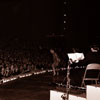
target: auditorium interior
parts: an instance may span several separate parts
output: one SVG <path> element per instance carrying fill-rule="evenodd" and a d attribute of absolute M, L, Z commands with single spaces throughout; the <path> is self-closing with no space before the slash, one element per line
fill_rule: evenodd
<path fill-rule="evenodd" d="M 100 41 L 100 29 L 99 24 L 100 20 L 99 9 L 99 3 L 93 0 L 89 1 L 85 0 L 42 0 L 35 1 L 33 0 L 1 0 L 0 3 L 0 100 L 100 100 Z"/>

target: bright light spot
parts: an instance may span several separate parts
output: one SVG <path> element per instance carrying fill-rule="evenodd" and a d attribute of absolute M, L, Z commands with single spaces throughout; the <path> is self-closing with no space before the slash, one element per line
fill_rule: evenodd
<path fill-rule="evenodd" d="M 63 22 L 66 23 L 66 21 Z"/>
<path fill-rule="evenodd" d="M 66 5 L 67 3 L 65 0 L 64 4 Z"/>
<path fill-rule="evenodd" d="M 66 14 L 63 15 L 66 16 Z"/>

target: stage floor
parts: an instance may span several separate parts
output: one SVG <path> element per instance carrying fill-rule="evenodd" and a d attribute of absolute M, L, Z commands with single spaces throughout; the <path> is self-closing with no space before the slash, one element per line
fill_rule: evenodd
<path fill-rule="evenodd" d="M 62 91 L 62 88 L 64 88 L 63 90 L 66 88 L 64 87 L 63 87 L 56 86 L 55 82 L 61 83 L 64 79 L 64 78 L 66 75 L 65 71 L 61 71 L 63 72 L 60 72 L 60 75 L 55 77 L 52 76 L 52 72 L 42 74 L 38 75 L 32 75 L 32 76 L 20 79 L 16 79 L 16 80 L 5 83 L 0 85 L 0 100 L 50 100 L 50 90 L 56 90 L 60 91 L 58 90 Z M 83 90 L 81 93 L 80 90 L 76 89 L 71 89 L 71 92 L 76 95 L 83 95 Z"/>

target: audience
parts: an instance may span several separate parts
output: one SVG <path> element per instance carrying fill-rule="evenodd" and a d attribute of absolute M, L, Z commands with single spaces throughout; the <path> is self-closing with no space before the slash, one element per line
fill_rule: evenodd
<path fill-rule="evenodd" d="M 51 69 L 52 61 L 52 56 L 49 50 L 51 49 L 47 48 L 42 48 L 42 47 L 40 48 L 36 47 L 38 48 L 33 48 L 33 47 L 30 49 L 10 48 L 11 47 L 4 49 L 0 49 L 0 78 L 8 77 L 10 76 L 17 75 L 23 73 L 25 73 L 36 70 L 37 69 L 43 69 L 48 70 L 46 69 Z M 59 65 L 61 66 L 62 68 L 64 64 L 63 63 Z"/>
<path fill-rule="evenodd" d="M 36 47 L 34 46 L 30 48 L 28 48 L 24 46 L 24 48 L 14 48 L 10 47 L 6 48 L 1 48 L 0 51 L 0 79 L 5 78 L 3 77 L 8 77 L 29 72 L 39 69 L 43 69 L 47 70 L 48 69 L 52 69 L 54 65 L 58 66 L 58 63 L 60 68 L 63 67 L 67 68 L 68 62 L 68 58 L 67 53 L 69 53 L 71 52 L 66 49 L 58 48 L 55 49 L 57 54 L 56 54 L 54 58 L 55 63 L 54 61 L 53 63 L 53 57 L 52 59 L 53 53 L 55 54 L 54 50 L 49 48 L 50 47 L 41 47 L 43 46 Z M 91 51 L 87 52 L 86 50 L 84 53 L 85 59 L 78 62 L 79 63 L 75 63 L 73 62 L 71 66 L 73 68 L 75 68 L 75 66 L 85 66 L 89 64 L 90 63 L 99 63 L 100 65 L 100 55 L 98 51 L 99 51 L 99 47 L 97 45 L 93 45 L 90 47 Z M 78 78 L 80 77 L 81 79 L 82 75 L 82 71 L 85 71 L 82 69 L 71 69 L 71 79 L 74 74 L 74 77 L 76 77 L 75 80 L 71 80 L 71 84 L 77 85 L 80 82 Z M 71 51 L 75 52 L 79 52 L 79 49 L 74 49 Z M 56 56 L 57 55 L 57 59 L 55 59 Z M 56 75 L 55 71 L 54 74 L 55 75 Z"/>

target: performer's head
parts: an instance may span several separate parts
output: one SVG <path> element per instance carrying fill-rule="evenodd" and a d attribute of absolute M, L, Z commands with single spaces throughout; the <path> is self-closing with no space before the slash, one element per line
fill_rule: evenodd
<path fill-rule="evenodd" d="M 54 53 L 54 50 L 52 49 L 50 49 L 50 53 L 54 54 L 52 53 Z"/>

